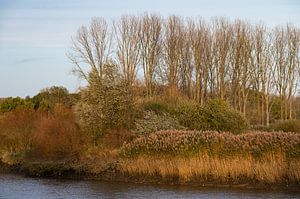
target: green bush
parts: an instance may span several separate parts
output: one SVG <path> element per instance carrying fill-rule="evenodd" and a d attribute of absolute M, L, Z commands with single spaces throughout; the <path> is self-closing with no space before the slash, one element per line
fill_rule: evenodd
<path fill-rule="evenodd" d="M 199 105 L 190 101 L 185 101 L 176 107 L 173 114 L 176 115 L 177 119 L 179 120 L 180 124 L 189 129 L 196 130 L 209 129 L 209 127 L 207 123 L 205 121 L 203 110 Z"/>
<path fill-rule="evenodd" d="M 210 100 L 205 106 L 201 107 L 199 105 L 192 103 L 185 103 L 177 107 L 175 113 L 180 122 L 180 124 L 192 130 L 209 130 L 224 131 L 228 131 L 234 133 L 240 133 L 248 128 L 248 123 L 244 117 L 238 112 L 229 106 L 225 101 L 221 100 Z"/>
<path fill-rule="evenodd" d="M 248 123 L 244 117 L 237 111 L 235 110 L 231 107 L 225 101 L 221 100 L 210 100 L 203 108 L 203 117 L 205 121 L 208 125 L 210 130 L 224 131 L 228 131 L 234 133 L 240 133 L 248 129 Z"/>
<path fill-rule="evenodd" d="M 90 74 L 91 78 L 89 84 L 86 88 L 81 91 L 80 95 L 80 99 L 75 108 L 75 112 L 77 115 L 78 121 L 82 130 L 88 134 L 93 142 L 97 143 L 103 134 L 109 130 L 116 129 L 123 129 L 128 130 L 132 128 L 134 121 L 136 112 L 136 108 L 132 91 L 130 86 L 124 82 L 122 78 L 121 79 L 115 71 L 109 71 L 108 71 L 106 75 L 101 79 L 93 73 Z M 116 66 L 115 65 L 107 66 L 108 67 L 113 70 Z"/>
<path fill-rule="evenodd" d="M 146 111 L 152 111 L 158 114 L 165 112 L 169 111 L 168 110 L 168 107 L 164 104 L 160 102 L 156 101 L 149 101 L 145 103 L 144 102 L 143 109 Z"/>
<path fill-rule="evenodd" d="M 153 111 L 145 111 L 142 119 L 136 119 L 134 132 L 140 135 L 148 134 L 156 131 L 163 130 L 182 130 L 186 128 L 181 125 L 180 125 L 179 121 L 166 112 L 157 113 Z"/>
<path fill-rule="evenodd" d="M 281 120 L 277 121 L 269 127 L 271 128 L 269 129 L 273 129 L 275 131 L 292 132 L 300 132 L 300 120 Z"/>
<path fill-rule="evenodd" d="M 54 109 L 57 104 L 61 104 L 65 106 L 70 108 L 77 102 L 78 98 L 78 94 L 70 94 L 68 90 L 64 87 L 52 86 L 52 87 L 41 90 L 38 94 L 31 98 L 31 99 L 34 104 L 34 108 L 37 109 L 49 111 L 53 111 Z"/>
<path fill-rule="evenodd" d="M 28 98 L 24 99 L 19 97 L 12 98 L 14 97 L 10 97 L 6 98 L 0 99 L 0 113 L 11 112 L 9 111 L 18 110 L 29 110 L 34 108 L 34 105 L 32 101 Z"/>

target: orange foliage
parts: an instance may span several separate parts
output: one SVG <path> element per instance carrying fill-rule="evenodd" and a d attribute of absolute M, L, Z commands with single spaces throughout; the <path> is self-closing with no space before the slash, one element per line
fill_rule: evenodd
<path fill-rule="evenodd" d="M 46 113 L 41 111 L 27 110 L 13 110 L 15 111 L 8 112 L 4 114 L 0 115 L 0 149 L 3 149 L 9 152 L 17 153 L 22 152 L 27 150 L 31 147 L 33 135 L 36 129 L 36 126 L 40 119 L 46 116 Z"/>
<path fill-rule="evenodd" d="M 47 158 L 56 159 L 61 159 L 73 157 L 78 154 L 80 147 L 80 135 L 78 127 L 75 122 L 75 116 L 71 110 L 62 106 L 56 106 L 53 114 L 46 117 L 43 117 L 37 126 L 37 130 L 34 137 L 34 148 L 33 152 L 34 156 L 39 155 L 39 158 L 44 159 L 49 159 Z"/>

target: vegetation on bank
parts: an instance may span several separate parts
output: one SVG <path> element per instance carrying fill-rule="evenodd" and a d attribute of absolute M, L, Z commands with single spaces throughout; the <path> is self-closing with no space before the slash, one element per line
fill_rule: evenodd
<path fill-rule="evenodd" d="M 24 171 L 40 176 L 51 173 L 55 176 L 70 171 L 77 173 L 138 176 L 186 182 L 196 182 L 215 181 L 227 183 L 259 182 L 264 183 L 300 183 L 300 169 L 299 97 L 294 96 L 299 78 L 296 61 L 299 50 L 296 46 L 300 43 L 299 29 L 291 26 L 277 29 L 269 38 L 269 32 L 261 26 L 252 26 L 242 21 L 230 22 L 220 18 L 209 24 L 191 21 L 187 23 L 179 17 L 173 16 L 164 21 L 160 16 L 144 14 L 140 19 L 134 16 L 123 16 L 115 26 L 112 34 L 105 19 L 94 19 L 89 28 L 85 27 L 80 28 L 69 56 L 75 65 L 74 72 L 86 80 L 87 86 L 79 89 L 78 93 L 72 94 L 62 87 L 53 87 L 45 89 L 34 97 L 0 99 L 0 160 L 6 164 L 21 165 Z M 143 70 L 142 81 L 136 76 L 139 68 Z M 287 54 L 282 54 L 282 43 L 285 47 Z M 286 84 L 279 78 L 285 74 Z M 113 57 L 112 48 L 117 52 Z"/>
<path fill-rule="evenodd" d="M 258 159 L 265 154 L 281 152 L 281 153 L 288 158 L 300 158 L 300 133 L 268 132 L 248 132 L 243 134 L 237 135 L 227 132 L 205 131 L 175 131 L 170 130 L 168 131 L 161 131 L 152 133 L 146 136 L 140 137 L 122 147 L 122 151 L 124 155 L 129 157 L 143 155 L 183 155 L 185 156 L 197 154 L 206 154 L 217 157 L 228 157 L 238 155 L 252 155 L 253 157 Z"/>

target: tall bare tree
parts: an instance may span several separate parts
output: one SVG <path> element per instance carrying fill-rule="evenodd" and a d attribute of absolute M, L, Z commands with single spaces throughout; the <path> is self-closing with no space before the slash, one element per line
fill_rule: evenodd
<path fill-rule="evenodd" d="M 226 85 L 228 81 L 227 77 L 229 69 L 229 56 L 231 44 L 232 36 L 232 29 L 229 23 L 226 19 L 222 18 L 217 18 L 213 21 L 214 31 L 214 60 L 216 76 L 216 85 L 219 99 L 224 99 L 226 90 Z"/>
<path fill-rule="evenodd" d="M 160 16 L 152 14 L 145 14 L 142 19 L 141 24 L 141 28 L 139 34 L 139 38 L 141 45 L 141 57 L 144 75 L 145 83 L 147 88 L 147 92 L 148 96 L 153 96 L 153 86 L 155 79 L 155 75 L 158 65 L 160 64 L 162 51 L 162 33 L 163 35 L 162 29 L 163 24 L 162 19 Z"/>
<path fill-rule="evenodd" d="M 203 19 L 198 21 L 200 22 L 198 23 L 193 22 L 195 21 L 191 21 L 190 20 L 188 30 L 189 28 L 189 36 L 191 43 L 191 52 L 193 56 L 194 64 L 195 83 L 194 94 L 194 98 L 198 101 L 199 101 L 202 106 L 204 102 L 204 97 L 207 92 L 208 76 L 208 69 L 211 65 L 210 66 L 209 60 L 211 53 L 211 40 L 208 28 L 204 20 Z"/>
<path fill-rule="evenodd" d="M 140 53 L 140 44 L 139 37 L 140 27 L 140 22 L 139 18 L 135 16 L 123 15 L 120 20 L 115 23 L 114 24 L 115 33 L 117 45 L 117 59 L 121 69 L 122 74 L 124 78 L 128 85 L 132 85 L 135 81 L 137 72 Z"/>
<path fill-rule="evenodd" d="M 72 41 L 73 44 L 71 50 L 68 54 L 68 56 L 71 61 L 75 66 L 74 71 L 78 76 L 83 78 L 89 82 L 91 81 L 90 74 L 93 73 L 96 78 L 102 79 L 104 74 L 105 67 L 107 63 L 111 62 L 111 55 L 112 51 L 111 46 L 111 39 L 112 35 L 104 18 L 93 18 L 91 23 L 89 27 L 83 26 L 79 29 L 76 36 Z"/>
<path fill-rule="evenodd" d="M 175 88 L 178 86 L 179 78 L 179 72 L 181 64 L 181 54 L 184 43 L 183 36 L 183 22 L 181 18 L 177 16 L 174 15 L 169 17 L 167 22 L 165 26 L 165 34 L 164 43 L 166 68 L 167 67 L 166 71 L 167 75 L 168 83 L 171 88 Z"/>
<path fill-rule="evenodd" d="M 293 117 L 292 102 L 292 98 L 295 94 L 297 90 L 297 87 L 299 83 L 299 66 L 300 46 L 300 32 L 294 27 L 290 25 L 287 25 L 287 33 L 286 31 L 287 37 L 287 44 L 288 52 L 287 57 L 287 80 L 286 85 L 287 83 L 287 99 L 285 103 L 285 114 L 286 118 L 292 119 Z"/>

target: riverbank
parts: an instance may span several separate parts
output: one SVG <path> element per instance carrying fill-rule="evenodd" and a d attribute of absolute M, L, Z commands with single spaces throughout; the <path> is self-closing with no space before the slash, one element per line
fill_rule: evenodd
<path fill-rule="evenodd" d="M 159 131 L 134 139 L 121 147 L 112 149 L 96 148 L 91 148 L 81 153 L 78 157 L 71 159 L 52 160 L 31 158 L 27 157 L 11 159 L 8 157 L 2 158 L 1 171 L 5 172 L 20 173 L 27 176 L 39 177 L 82 179 L 88 179 L 108 181 L 117 181 L 141 183 L 168 184 L 219 187 L 282 188 L 286 189 L 290 187 L 300 189 L 300 135 L 296 133 L 270 132 L 250 132 L 238 135 L 227 133 L 221 133 L 213 131 Z"/>
<path fill-rule="evenodd" d="M 13 165 L 9 165 L 2 163 L 0 165 L 0 173 L 5 173 L 22 175 L 27 177 L 42 178 L 67 179 L 72 180 L 88 180 L 108 182 L 128 182 L 138 184 L 154 184 L 178 186 L 203 187 L 212 188 L 231 188 L 248 189 L 271 190 L 280 191 L 278 190 L 291 191 L 296 193 L 300 193 L 300 183 L 265 183 L 253 181 L 252 179 L 242 179 L 238 182 L 230 181 L 221 181 L 217 179 L 199 178 L 193 180 L 185 181 L 175 177 L 160 176 L 160 174 L 146 175 L 121 171 L 118 169 L 119 165 L 111 165 L 111 167 L 96 173 L 86 170 L 77 166 L 65 163 L 45 162 L 32 162 L 30 163 Z"/>

